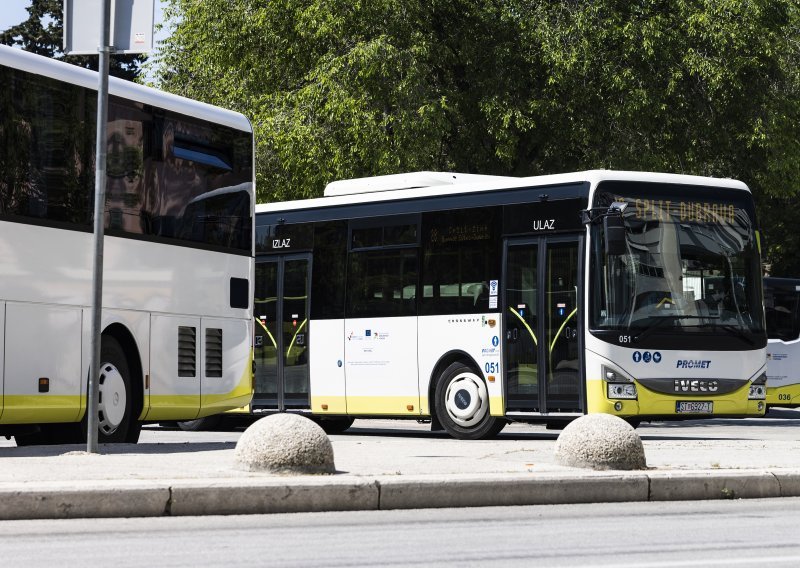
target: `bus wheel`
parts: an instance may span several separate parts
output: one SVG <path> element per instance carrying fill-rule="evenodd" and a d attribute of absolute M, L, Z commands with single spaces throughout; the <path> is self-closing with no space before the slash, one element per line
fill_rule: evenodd
<path fill-rule="evenodd" d="M 355 419 L 352 417 L 337 417 L 335 418 L 316 418 L 316 422 L 322 427 L 326 434 L 341 434 L 351 427 Z"/>
<path fill-rule="evenodd" d="M 222 420 L 222 415 L 213 415 L 206 417 L 188 421 L 181 421 L 177 422 L 177 426 L 183 431 L 208 431 L 213 430 L 221 424 Z"/>
<path fill-rule="evenodd" d="M 117 340 L 109 336 L 102 336 L 100 371 L 97 386 L 99 393 L 98 416 L 98 443 L 136 443 L 141 426 L 132 416 L 132 407 L 133 400 L 129 367 L 123 350 Z M 87 425 L 87 417 L 83 422 Z"/>
<path fill-rule="evenodd" d="M 488 391 L 482 378 L 469 367 L 461 363 L 457 362 L 450 365 L 440 376 L 436 386 L 435 399 L 435 413 L 441 424 L 450 435 L 459 439 L 484 439 L 494 437 L 506 424 L 505 420 L 490 416 Z"/>

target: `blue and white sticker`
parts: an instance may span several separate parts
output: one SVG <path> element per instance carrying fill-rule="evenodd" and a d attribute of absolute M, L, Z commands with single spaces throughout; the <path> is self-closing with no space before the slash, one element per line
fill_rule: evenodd
<path fill-rule="evenodd" d="M 489 295 L 492 296 L 496 296 L 498 295 L 499 287 L 499 281 L 497 280 L 490 280 L 489 285 Z"/>
<path fill-rule="evenodd" d="M 641 352 L 635 351 L 632 356 L 634 362 L 636 363 L 643 362 L 647 364 L 651 362 L 658 364 L 662 361 L 662 356 L 660 352 L 654 352 L 652 353 L 648 351 Z"/>

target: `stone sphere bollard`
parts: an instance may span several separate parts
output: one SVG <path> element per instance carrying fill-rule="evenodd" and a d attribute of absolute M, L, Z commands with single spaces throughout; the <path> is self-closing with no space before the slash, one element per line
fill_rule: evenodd
<path fill-rule="evenodd" d="M 646 460 L 641 439 L 632 426 L 619 417 L 607 414 L 590 414 L 581 417 L 568 424 L 557 439 L 555 447 L 555 456 L 558 463 L 566 466 L 588 468 L 599 470 L 627 470 L 646 469 Z"/>
<path fill-rule="evenodd" d="M 330 474 L 335 472 L 332 445 L 322 428 L 310 419 L 294 414 L 275 414 L 260 419 L 247 428 L 238 441 L 234 453 L 235 467 L 239 470 L 289 474 Z"/>

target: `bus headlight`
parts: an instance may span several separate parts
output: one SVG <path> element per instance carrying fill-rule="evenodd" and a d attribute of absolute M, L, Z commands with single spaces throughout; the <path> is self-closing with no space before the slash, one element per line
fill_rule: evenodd
<path fill-rule="evenodd" d="M 749 400 L 766 400 L 767 385 L 766 387 L 767 377 L 766 373 L 764 373 L 758 377 L 759 378 L 754 379 L 749 388 L 749 392 L 748 397 Z"/>
<path fill-rule="evenodd" d="M 609 399 L 637 399 L 637 390 L 635 384 L 627 383 L 607 383 L 607 395 Z"/>
<path fill-rule="evenodd" d="M 619 383 L 624 382 L 633 383 L 633 379 L 620 371 L 611 368 L 605 365 L 602 365 L 601 368 L 602 379 L 607 382 L 612 383 Z"/>

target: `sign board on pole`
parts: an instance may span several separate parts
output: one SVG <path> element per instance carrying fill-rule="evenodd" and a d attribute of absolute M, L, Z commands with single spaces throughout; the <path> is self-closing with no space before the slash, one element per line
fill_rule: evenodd
<path fill-rule="evenodd" d="M 151 51 L 153 47 L 154 0 L 113 0 L 111 4 L 111 33 L 110 44 L 116 54 L 136 54 Z M 94 55 L 98 53 L 101 11 L 103 0 L 64 0 L 64 53 L 76 55 Z"/>

